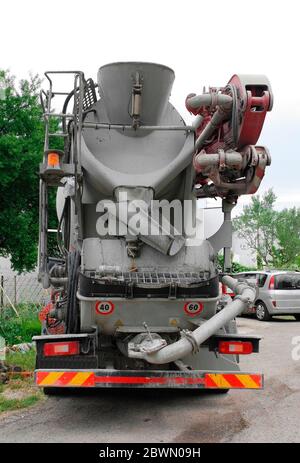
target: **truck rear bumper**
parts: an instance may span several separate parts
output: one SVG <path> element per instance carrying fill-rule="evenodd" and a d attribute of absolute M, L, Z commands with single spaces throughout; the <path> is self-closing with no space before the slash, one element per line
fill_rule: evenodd
<path fill-rule="evenodd" d="M 263 375 L 258 373 L 230 372 L 204 371 L 191 371 L 187 372 L 179 371 L 135 371 L 131 370 L 127 371 L 99 369 L 95 370 L 60 370 L 40 369 L 35 371 L 35 383 L 40 387 L 97 388 L 117 388 L 175 388 L 198 389 L 263 389 Z"/>

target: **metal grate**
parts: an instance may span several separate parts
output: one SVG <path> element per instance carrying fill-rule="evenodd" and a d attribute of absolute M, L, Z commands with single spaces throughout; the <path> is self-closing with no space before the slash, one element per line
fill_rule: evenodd
<path fill-rule="evenodd" d="M 83 107 L 84 111 L 85 111 L 91 107 L 97 100 L 95 89 L 95 85 L 92 79 L 90 77 L 86 82 L 85 87 L 85 91 L 83 101 Z"/>
<path fill-rule="evenodd" d="M 210 278 L 210 272 L 165 272 L 145 271 L 139 272 L 121 272 L 107 275 L 94 273 L 89 276 L 102 280 L 130 283 L 143 284 L 147 285 L 164 284 L 168 285 L 174 283 L 182 285 L 186 285 L 197 284 L 206 281 Z"/>

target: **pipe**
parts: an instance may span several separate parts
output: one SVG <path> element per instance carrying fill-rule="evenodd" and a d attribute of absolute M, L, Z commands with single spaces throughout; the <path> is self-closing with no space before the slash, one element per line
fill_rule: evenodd
<path fill-rule="evenodd" d="M 83 128 L 106 129 L 110 130 L 133 131 L 177 131 L 194 132 L 195 130 L 194 124 L 189 126 L 185 125 L 181 126 L 175 125 L 167 125 L 163 126 L 157 125 L 158 126 L 152 125 L 154 126 L 148 125 L 143 125 L 136 127 L 129 125 L 113 124 L 107 123 L 103 123 L 83 122 Z"/>
<path fill-rule="evenodd" d="M 230 95 L 218 93 L 207 93 L 200 95 L 196 95 L 186 98 L 186 108 L 191 112 L 195 112 L 192 110 L 198 110 L 202 107 L 209 107 L 213 108 L 217 106 L 222 106 L 224 109 L 229 110 L 232 108 L 232 98 Z"/>
<path fill-rule="evenodd" d="M 224 167 L 236 167 L 240 169 L 242 166 L 243 157 L 242 157 L 241 153 L 234 151 L 229 151 L 225 152 L 205 154 L 207 153 L 200 153 L 195 156 L 193 164 L 197 172 L 202 171 L 209 167 L 216 167 L 221 165 L 219 164 L 224 164 Z"/>
<path fill-rule="evenodd" d="M 193 127 L 195 131 L 199 128 L 202 123 L 204 119 L 204 117 L 202 115 L 198 114 L 195 118 L 195 119 L 192 124 L 192 128 Z"/>
<path fill-rule="evenodd" d="M 191 334 L 196 344 L 199 346 L 227 323 L 240 314 L 246 307 L 250 303 L 254 302 L 256 295 L 256 289 L 245 283 L 238 282 L 237 280 L 229 276 L 224 276 L 222 282 L 235 292 L 238 296 L 222 310 L 215 315 L 192 332 Z M 193 348 L 192 344 L 185 336 L 178 341 L 163 348 L 155 353 L 145 354 L 142 358 L 148 362 L 154 364 L 163 364 L 173 362 L 183 358 L 192 352 Z"/>
<path fill-rule="evenodd" d="M 214 132 L 220 125 L 229 115 L 230 111 L 226 110 L 223 110 L 220 106 L 214 114 L 210 121 L 206 126 L 197 139 L 195 145 L 195 151 L 200 150 L 203 146 L 206 140 L 210 139 Z"/>

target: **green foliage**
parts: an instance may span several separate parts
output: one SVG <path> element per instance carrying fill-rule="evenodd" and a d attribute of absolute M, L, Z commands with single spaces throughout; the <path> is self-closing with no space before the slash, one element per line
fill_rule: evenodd
<path fill-rule="evenodd" d="M 276 233 L 277 245 L 274 251 L 274 259 L 273 263 L 275 267 L 298 268 L 300 267 L 300 208 L 285 209 L 277 213 L 276 227 Z"/>
<path fill-rule="evenodd" d="M 0 195 L 1 199 L 0 208 L 0 253 L 5 256 L 11 255 L 12 263 L 15 270 L 31 269 L 35 267 L 37 255 L 36 240 L 38 233 L 38 224 L 36 219 L 38 212 L 38 166 L 43 148 L 43 122 L 37 94 L 40 82 L 37 76 L 31 77 L 29 81 L 22 80 L 17 90 L 14 79 L 8 72 L 1 71 L 0 76 L 1 81 L 5 83 L 5 98 L 0 101 Z"/>
<path fill-rule="evenodd" d="M 13 311 L 9 308 L 3 309 L 3 312 L 0 317 L 0 335 L 4 337 L 7 345 L 12 345 L 24 342 L 31 342 L 32 336 L 41 334 L 41 325 L 37 314 L 38 310 L 38 306 L 33 305 L 27 305 L 23 304 L 16 307 L 21 317 L 17 317 Z"/>
<path fill-rule="evenodd" d="M 242 272 L 256 270 L 252 267 L 250 267 L 244 266 L 238 263 L 233 261 L 232 264 L 232 272 L 234 273 L 238 273 Z M 222 271 L 223 267 L 224 259 L 223 255 L 219 254 L 217 257 L 217 264 L 220 271 Z"/>
<path fill-rule="evenodd" d="M 31 270 L 36 266 L 37 260 L 38 226 L 38 201 L 39 181 L 38 172 L 44 147 L 44 124 L 38 95 L 41 81 L 38 76 L 32 76 L 27 80 L 21 80 L 17 86 L 14 77 L 6 71 L 0 70 L 0 85 L 4 90 L 5 98 L 0 100 L 0 240 L 0 256 L 10 256 L 13 268 L 18 271 Z M 52 206 L 49 212 L 51 214 L 49 226 L 56 227 L 56 223 L 54 211 L 54 191 L 52 191 L 50 202 Z M 57 127 L 57 121 L 53 120 L 53 128 Z"/>
<path fill-rule="evenodd" d="M 32 371 L 35 369 L 35 365 L 36 353 L 33 349 L 25 353 L 16 352 L 14 353 L 10 353 L 6 356 L 5 363 L 8 365 L 16 366 L 21 367 L 23 371 Z"/>
<path fill-rule="evenodd" d="M 233 221 L 234 230 L 238 232 L 239 237 L 243 239 L 249 249 L 256 253 L 257 259 L 257 268 L 267 267 L 274 268 L 298 268 L 300 260 L 300 208 L 285 209 L 279 212 L 274 209 L 276 197 L 271 188 L 264 194 L 262 198 L 258 195 L 251 198 L 251 204 L 244 207 L 242 214 Z"/>
<path fill-rule="evenodd" d="M 5 398 L 2 394 L 2 396 L 0 396 L 0 412 L 3 412 L 11 410 L 15 410 L 25 408 L 33 405 L 41 398 L 37 395 L 31 395 L 22 399 L 9 399 Z"/>

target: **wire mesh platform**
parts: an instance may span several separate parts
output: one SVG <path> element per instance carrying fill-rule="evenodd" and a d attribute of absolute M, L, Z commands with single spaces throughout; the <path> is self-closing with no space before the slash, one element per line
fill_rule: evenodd
<path fill-rule="evenodd" d="M 120 282 L 140 284 L 159 285 L 164 284 L 168 285 L 174 283 L 182 285 L 189 285 L 201 283 L 210 279 L 210 272 L 167 272 L 145 271 L 139 271 L 137 272 L 133 271 L 131 272 L 119 272 L 107 274 L 104 273 L 90 272 L 89 277 L 99 280 L 113 282 L 113 281 Z"/>

